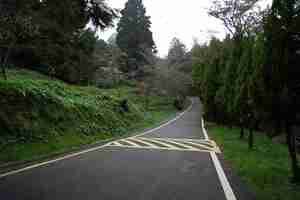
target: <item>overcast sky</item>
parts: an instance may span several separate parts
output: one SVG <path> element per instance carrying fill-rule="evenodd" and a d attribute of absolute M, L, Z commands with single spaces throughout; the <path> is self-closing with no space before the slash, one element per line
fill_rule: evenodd
<path fill-rule="evenodd" d="M 194 39 L 197 39 L 201 43 L 208 41 L 211 37 L 213 35 L 219 38 L 223 38 L 226 34 L 226 30 L 220 21 L 212 17 L 208 16 L 207 11 L 211 4 L 212 0 L 187 0 L 183 1 L 173 0 L 143 0 L 147 13 L 151 18 L 152 26 L 151 28 L 156 45 L 157 45 L 160 56 L 167 56 L 169 46 L 173 37 L 177 37 L 187 45 L 188 49 L 192 47 Z M 123 9 L 127 0 L 107 0 L 108 5 L 114 8 Z M 108 29 L 103 32 L 99 32 L 100 38 L 106 40 L 117 30 L 113 29 Z M 273 1 L 271 0 L 262 0 L 264 5 Z"/>

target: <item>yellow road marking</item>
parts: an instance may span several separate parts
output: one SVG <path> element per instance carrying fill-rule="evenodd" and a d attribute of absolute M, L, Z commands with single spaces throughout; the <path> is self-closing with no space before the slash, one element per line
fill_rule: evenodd
<path fill-rule="evenodd" d="M 165 139 L 161 138 L 162 139 L 156 139 L 158 140 L 165 141 L 166 142 L 175 144 L 175 145 L 183 147 L 189 149 L 197 151 L 200 149 L 197 149 L 192 146 L 184 144 L 170 140 Z"/>
<path fill-rule="evenodd" d="M 161 142 L 157 140 L 147 138 L 143 138 L 143 140 L 147 140 L 158 144 L 162 145 L 171 149 L 177 150 L 181 148 L 177 148 L 169 144 Z"/>
<path fill-rule="evenodd" d="M 129 148 L 144 149 L 158 149 L 165 150 L 184 151 L 211 152 L 220 153 L 220 151 L 215 142 L 210 140 L 203 140 L 187 139 L 159 138 L 155 138 L 135 137 L 130 137 L 132 138 L 123 139 L 110 143 L 109 146 L 113 146 Z"/>
<path fill-rule="evenodd" d="M 130 138 L 130 140 L 135 141 L 139 143 L 145 144 L 147 146 L 153 148 L 158 147 L 154 145 L 153 144 L 146 141 L 141 140 L 136 138 Z"/>
<path fill-rule="evenodd" d="M 140 146 L 135 143 L 130 141 L 131 140 L 126 140 L 125 139 L 121 140 L 122 142 L 130 144 L 132 146 L 138 147 Z"/>
<path fill-rule="evenodd" d="M 209 153 L 213 151 L 204 150 L 202 150 L 196 149 L 197 150 L 189 149 L 180 149 L 174 148 L 158 147 L 157 146 L 153 147 L 141 146 L 137 147 L 126 145 L 121 145 L 119 146 L 115 145 L 111 147 L 119 147 L 131 149 L 139 149 L 156 150 L 162 150 L 173 151 L 190 152 L 204 152 Z"/>

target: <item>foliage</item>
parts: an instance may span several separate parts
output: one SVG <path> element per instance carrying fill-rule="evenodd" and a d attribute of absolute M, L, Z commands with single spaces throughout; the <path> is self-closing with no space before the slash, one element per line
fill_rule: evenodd
<path fill-rule="evenodd" d="M 21 9 L 16 9 L 16 2 L 5 2 L 5 1 L 0 4 L 0 59 L 0 63 L 2 70 L 3 77 L 6 79 L 5 67 L 6 67 L 12 48 L 14 48 L 17 43 L 21 43 L 28 42 L 31 38 L 31 40 L 38 35 L 39 29 L 38 25 L 34 24 L 32 16 L 28 15 L 30 14 Z"/>
<path fill-rule="evenodd" d="M 265 47 L 266 53 L 266 63 L 264 67 L 264 78 L 268 91 L 269 99 L 274 98 L 273 102 L 269 108 L 269 110 L 272 114 L 272 119 L 277 122 L 284 121 L 285 125 L 285 131 L 287 135 L 287 142 L 292 162 L 292 166 L 295 180 L 300 181 L 300 168 L 297 159 L 295 143 L 295 134 L 291 129 L 292 125 L 298 122 L 297 116 L 300 112 L 299 101 L 300 97 L 299 86 L 299 59 L 300 39 L 299 41 L 300 35 L 299 28 L 296 28 L 299 23 L 300 14 L 299 13 L 299 0 L 290 0 L 286 1 L 278 0 L 274 0 L 270 13 L 269 13 L 265 27 L 266 43 Z M 278 104 L 282 107 L 276 111 L 274 109 Z"/>
<path fill-rule="evenodd" d="M 118 46 L 121 50 L 127 54 L 128 60 L 126 68 L 122 68 L 122 71 L 127 73 L 128 72 L 136 71 L 137 70 L 144 65 L 152 64 L 151 62 L 151 58 L 156 51 L 155 42 L 154 44 L 152 32 L 150 30 L 151 24 L 150 17 L 146 15 L 146 10 L 143 4 L 142 0 L 128 0 L 124 8 L 121 12 L 122 16 L 118 25 L 117 30 L 118 34 L 117 35 L 116 42 Z"/>
<path fill-rule="evenodd" d="M 185 58 L 187 52 L 185 44 L 181 42 L 178 38 L 173 38 L 171 42 L 168 54 L 168 60 L 170 65 L 174 65 L 174 64 L 182 62 Z"/>
<path fill-rule="evenodd" d="M 248 18 L 251 14 L 251 9 L 257 1 L 215 1 L 214 7 L 210 10 L 210 14 L 222 20 L 231 32 L 233 37 L 228 36 L 225 40 L 221 41 L 214 39 L 206 46 L 196 46 L 192 49 L 192 53 L 194 62 L 194 72 L 193 77 L 195 82 L 195 86 L 200 95 L 205 106 L 206 115 L 208 119 L 229 125 L 241 126 L 241 139 L 244 134 L 244 128 L 250 128 L 249 141 L 249 147 L 252 148 L 253 140 L 253 130 L 269 130 L 274 133 L 269 136 L 274 136 L 284 132 L 287 134 L 287 142 L 291 158 L 294 176 L 295 180 L 300 180 L 300 170 L 298 166 L 295 144 L 295 133 L 291 131 L 291 127 L 300 121 L 297 118 L 300 112 L 299 103 L 300 96 L 299 83 L 299 62 L 297 58 L 299 53 L 299 40 L 300 36 L 297 28 L 299 16 L 299 1 L 284 1 L 278 0 L 273 2 L 272 8 L 260 13 L 258 19 L 262 19 L 258 25 L 264 28 L 262 30 L 253 28 L 258 31 L 248 34 L 247 30 L 252 27 L 252 23 L 248 23 Z M 244 14 L 246 18 L 240 18 Z"/>
<path fill-rule="evenodd" d="M 150 76 L 147 82 L 152 85 L 152 87 L 156 88 L 157 92 L 162 94 L 163 95 L 175 97 L 178 96 L 184 96 L 184 97 L 188 96 L 192 82 L 192 81 L 189 75 L 183 73 L 175 69 L 169 68 L 166 66 L 155 66 L 153 76 Z"/>
<path fill-rule="evenodd" d="M 14 8 L 12 12 L 1 12 L 1 34 L 0 39 L 1 45 L 0 50 L 6 52 L 4 61 L 5 60 L 12 64 L 33 69 L 57 77 L 66 81 L 74 83 L 87 84 L 91 76 L 95 70 L 91 64 L 89 58 L 92 54 L 96 39 L 94 31 L 84 29 L 89 22 L 95 27 L 103 29 L 113 25 L 113 19 L 117 16 L 116 11 L 108 7 L 104 0 L 97 1 L 95 0 L 46 0 L 42 1 L 34 0 L 20 0 L 9 5 Z M 3 1 L 0 7 L 5 9 L 7 2 Z"/>
<path fill-rule="evenodd" d="M 245 141 L 238 140 L 237 136 L 239 129 L 235 127 L 231 128 L 214 124 L 207 124 L 208 128 L 208 131 L 221 147 L 226 161 L 230 163 L 234 170 L 249 186 L 251 190 L 255 192 L 255 199 L 262 200 L 268 199 L 273 200 L 281 199 L 290 200 L 299 199 L 300 197 L 299 186 L 291 184 L 289 175 L 291 172 L 291 167 L 288 158 L 288 152 L 286 146 L 282 144 L 273 143 L 264 133 L 259 132 L 255 132 L 257 145 L 252 151 L 249 150 Z"/>
<path fill-rule="evenodd" d="M 134 87 L 121 87 L 113 89 L 100 89 L 93 87 L 82 87 L 69 85 L 62 82 L 37 73 L 25 70 L 8 70 L 9 81 L 0 80 L 0 98 L 1 105 L 5 105 L 0 112 L 0 149 L 3 151 L 11 146 L 17 147 L 19 143 L 44 143 L 47 148 L 47 143 L 60 138 L 78 138 L 82 137 L 91 142 L 91 138 L 98 139 L 104 139 L 117 136 L 121 136 L 146 123 L 151 124 L 158 121 L 150 116 L 158 111 L 161 112 L 165 111 L 169 114 L 174 111 L 171 98 L 152 95 L 149 104 L 149 110 L 144 107 L 144 99 L 138 96 Z M 129 106 L 129 112 L 124 112 L 120 107 L 121 103 L 125 98 Z M 5 156 L 1 153 L 1 157 Z"/>
<path fill-rule="evenodd" d="M 127 78 L 126 74 L 123 73 L 123 69 L 126 68 L 127 60 L 128 59 L 127 54 L 121 51 L 116 45 L 112 44 L 108 44 L 104 41 L 98 40 L 96 46 L 96 48 L 94 52 L 93 59 L 94 63 L 93 64 L 97 69 L 94 74 L 93 79 L 94 82 L 97 87 L 104 88 L 112 88 L 117 86 L 124 82 Z"/>
<path fill-rule="evenodd" d="M 245 0 L 247 1 L 241 0 L 213 0 L 213 6 L 209 10 L 210 15 L 219 19 L 222 21 L 226 28 L 236 39 L 240 39 L 243 35 L 248 34 L 248 36 L 254 32 L 261 30 L 261 24 L 263 17 L 262 12 L 257 4 L 261 0 Z"/>

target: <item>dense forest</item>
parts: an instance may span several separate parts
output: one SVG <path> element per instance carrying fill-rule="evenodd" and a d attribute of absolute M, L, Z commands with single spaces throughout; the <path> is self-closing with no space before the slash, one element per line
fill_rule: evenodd
<path fill-rule="evenodd" d="M 274 0 L 272 6 L 263 11 L 256 6 L 257 1 L 229 1 L 217 0 L 209 11 L 210 15 L 222 21 L 230 34 L 222 41 L 213 37 L 208 44 L 201 45 L 197 44 L 192 50 L 194 61 L 194 86 L 200 96 L 205 107 L 207 119 L 231 126 L 237 126 L 241 127 L 240 138 L 245 137 L 245 128 L 250 129 L 249 138 L 249 148 L 253 147 L 254 139 L 253 130 L 265 130 L 271 138 L 286 132 L 288 145 L 292 160 L 295 178 L 299 180 L 300 172 L 296 158 L 296 132 L 292 127 L 299 123 L 300 95 L 299 85 L 300 70 L 299 66 L 300 46 L 300 2 L 295 0 Z"/>

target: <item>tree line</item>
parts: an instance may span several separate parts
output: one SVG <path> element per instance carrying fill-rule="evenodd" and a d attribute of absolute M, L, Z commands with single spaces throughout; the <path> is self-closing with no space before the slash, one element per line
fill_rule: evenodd
<path fill-rule="evenodd" d="M 0 0 L 0 56 L 1 78 L 9 79 L 6 72 L 7 68 L 14 67 L 23 68 L 38 71 L 51 77 L 63 80 L 71 84 L 92 85 L 103 88 L 110 88 L 125 84 L 138 83 L 144 95 L 161 94 L 176 96 L 185 96 L 191 84 L 190 74 L 192 70 L 188 60 L 190 56 L 184 46 L 178 39 L 173 41 L 170 47 L 169 57 L 165 59 L 160 58 L 156 55 L 157 51 L 151 30 L 151 19 L 147 12 L 142 0 L 128 0 L 123 10 L 117 10 L 109 7 L 105 0 L 6 0 Z M 115 20 L 118 20 L 116 31 L 106 42 L 97 36 L 102 33 L 98 31 L 115 26 Z M 178 80 L 187 82 L 183 87 L 178 87 Z M 173 53 L 180 51 L 178 55 Z M 180 66 L 184 63 L 186 67 Z"/>
<path fill-rule="evenodd" d="M 195 88 L 205 106 L 205 114 L 208 119 L 220 123 L 241 128 L 240 137 L 245 137 L 245 127 L 251 131 L 248 136 L 249 148 L 253 148 L 254 138 L 253 130 L 267 130 L 270 137 L 276 136 L 285 131 L 292 163 L 292 167 L 295 180 L 300 180 L 300 170 L 297 162 L 295 137 L 296 133 L 291 129 L 295 124 L 299 124 L 300 80 L 299 58 L 300 54 L 300 0 L 274 0 L 272 6 L 264 10 L 259 9 L 257 0 L 244 1 L 236 0 L 215 0 L 209 11 L 210 15 L 222 20 L 230 34 L 222 41 L 214 38 L 207 44 L 202 45 L 196 44 L 192 50 L 194 64 L 193 79 Z"/>

